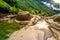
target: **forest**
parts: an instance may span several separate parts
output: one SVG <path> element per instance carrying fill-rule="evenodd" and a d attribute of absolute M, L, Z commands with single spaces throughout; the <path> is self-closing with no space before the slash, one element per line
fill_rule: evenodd
<path fill-rule="evenodd" d="M 4 12 L 17 13 L 21 11 L 28 11 L 33 14 L 41 13 L 42 12 L 43 16 L 44 14 L 48 16 L 49 15 L 53 15 L 57 13 L 57 12 L 51 9 L 50 9 L 42 4 L 40 1 L 41 0 L 0 0 L 0 8 L 1 10 L 0 11 L 3 12 Z M 46 11 L 46 9 L 47 9 L 47 10 Z"/>

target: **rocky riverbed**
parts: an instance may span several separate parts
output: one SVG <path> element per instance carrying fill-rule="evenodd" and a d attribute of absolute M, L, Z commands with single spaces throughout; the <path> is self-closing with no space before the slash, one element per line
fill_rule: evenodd
<path fill-rule="evenodd" d="M 60 40 L 60 20 L 59 22 L 60 18 L 59 20 L 60 14 L 49 17 L 42 16 L 38 15 L 32 15 L 28 13 L 30 12 L 24 12 L 26 13 L 23 12 L 18 15 L 9 15 L 5 17 L 2 19 L 0 19 L 0 22 L 2 20 L 6 20 L 4 19 L 8 20 L 9 22 L 9 19 L 11 23 L 11 19 L 12 20 L 20 24 L 21 23 L 25 24 L 24 23 L 27 25 L 25 27 L 19 30 L 12 33 L 9 37 L 9 38 L 6 39 L 9 40 Z M 7 18 L 8 19 L 6 19 L 6 18 Z"/>

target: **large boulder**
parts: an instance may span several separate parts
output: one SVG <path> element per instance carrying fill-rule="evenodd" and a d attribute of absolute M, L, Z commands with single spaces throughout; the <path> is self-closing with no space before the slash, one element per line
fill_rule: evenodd
<path fill-rule="evenodd" d="M 25 11 L 24 12 L 20 12 L 17 16 L 16 19 L 20 21 L 30 20 L 32 17 L 32 16 L 29 12 Z"/>

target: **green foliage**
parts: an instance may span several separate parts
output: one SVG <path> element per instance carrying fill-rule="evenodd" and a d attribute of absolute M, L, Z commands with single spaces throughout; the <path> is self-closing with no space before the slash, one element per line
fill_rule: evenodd
<path fill-rule="evenodd" d="M 20 9 L 15 7 L 16 6 L 10 6 L 9 4 L 2 0 L 0 0 L 0 10 L 3 11 L 7 12 L 16 13 L 20 11 Z"/>
<path fill-rule="evenodd" d="M 23 26 L 16 23 L 17 22 L 11 23 L 6 22 L 8 21 L 0 21 L 0 40 L 5 40 L 7 34 L 11 33 L 23 27 Z"/>
<path fill-rule="evenodd" d="M 14 5 L 17 4 L 17 0 L 2 0 L 4 1 L 10 5 L 12 6 L 16 6 Z"/>
<path fill-rule="evenodd" d="M 49 15 L 48 16 L 56 14 L 56 12 L 51 9 L 48 8 L 41 3 L 40 0 L 0 0 L 0 10 L 13 13 L 17 13 L 21 11 L 28 11 L 33 14 L 37 14 L 37 13 L 41 12 L 45 15 Z"/>
<path fill-rule="evenodd" d="M 52 15 L 56 14 L 56 12 L 51 9 L 48 8 L 41 3 L 40 0 L 18 0 L 19 7 L 18 5 L 18 7 L 23 10 L 26 11 L 24 10 L 28 11 L 33 14 L 37 14 L 37 13 L 41 12 L 45 15 L 51 16 Z"/>
<path fill-rule="evenodd" d="M 3 1 L 0 1 L 0 10 L 5 10 L 5 8 L 7 12 L 10 7 L 8 4 Z"/>

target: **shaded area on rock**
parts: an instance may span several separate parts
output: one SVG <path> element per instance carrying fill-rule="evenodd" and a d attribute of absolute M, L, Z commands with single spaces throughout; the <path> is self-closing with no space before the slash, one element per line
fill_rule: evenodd
<path fill-rule="evenodd" d="M 33 16 L 28 12 L 22 12 L 18 14 L 16 18 L 17 20 L 22 21 L 30 20 Z"/>

